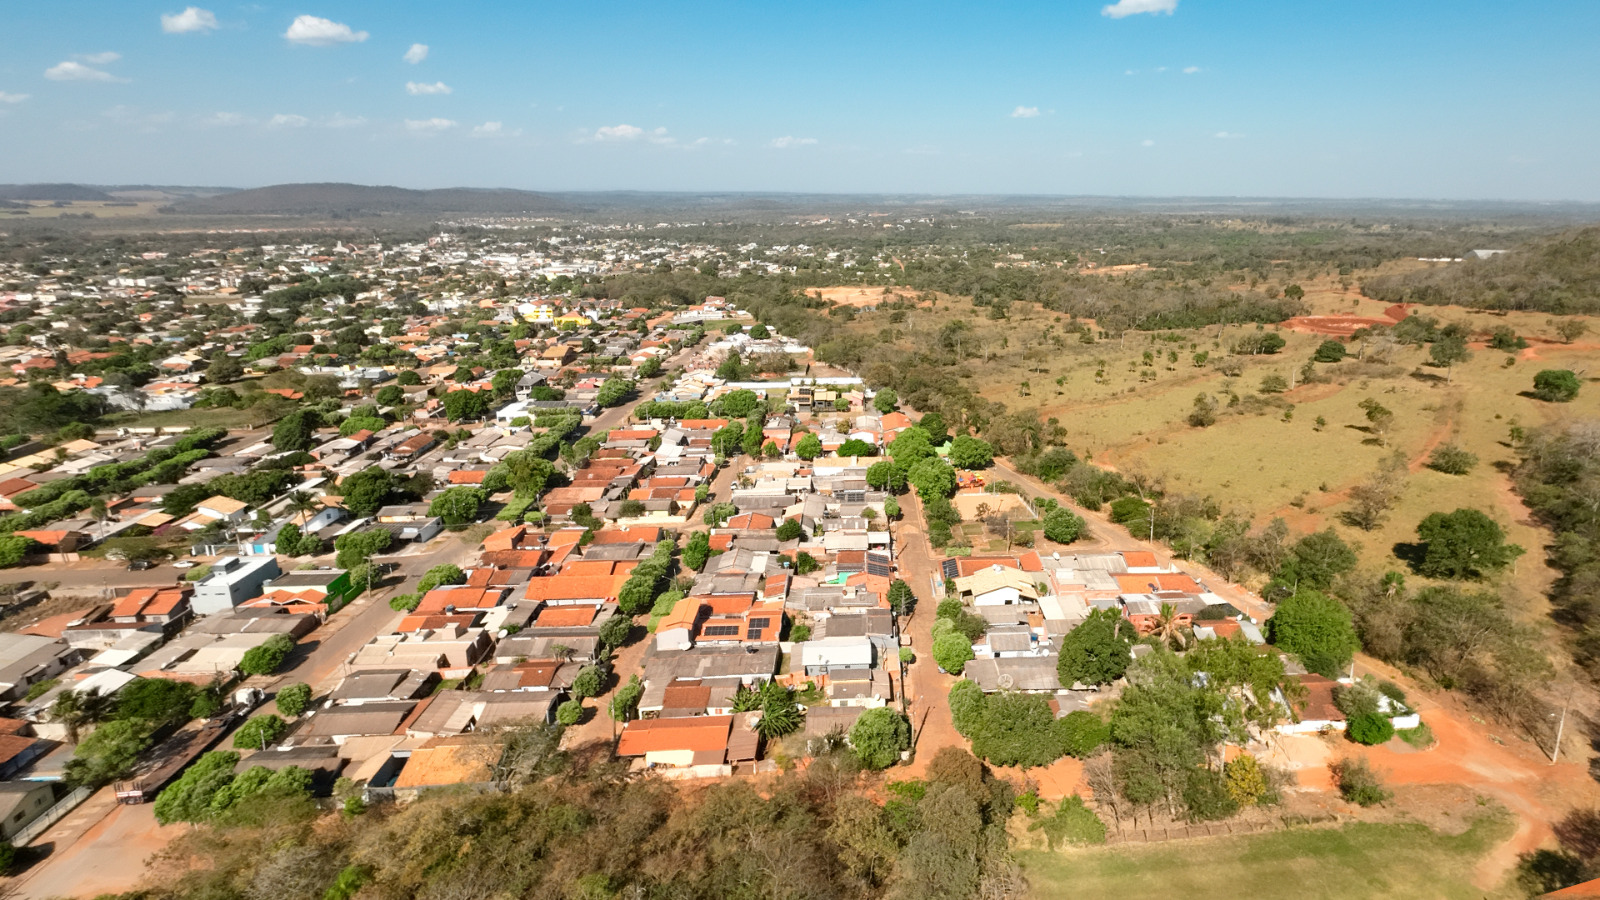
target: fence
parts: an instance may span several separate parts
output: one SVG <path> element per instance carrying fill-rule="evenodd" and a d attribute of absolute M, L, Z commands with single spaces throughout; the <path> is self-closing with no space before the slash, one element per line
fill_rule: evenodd
<path fill-rule="evenodd" d="M 25 846 L 74 810 L 92 795 L 93 791 L 87 787 L 80 787 L 65 796 L 39 817 L 20 830 L 12 837 L 11 842 L 14 846 Z"/>

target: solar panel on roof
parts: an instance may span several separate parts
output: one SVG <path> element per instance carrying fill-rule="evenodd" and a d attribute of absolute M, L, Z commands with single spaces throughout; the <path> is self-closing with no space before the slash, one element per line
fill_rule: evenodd
<path fill-rule="evenodd" d="M 748 624 L 750 629 L 755 630 L 764 629 L 771 626 L 771 617 L 756 617 L 750 619 Z"/>
<path fill-rule="evenodd" d="M 756 640 L 760 638 L 762 633 L 760 628 L 753 627 L 747 630 L 746 639 L 749 640 Z"/>
<path fill-rule="evenodd" d="M 704 629 L 705 636 L 736 636 L 739 631 L 738 626 L 720 625 L 709 626 Z"/>

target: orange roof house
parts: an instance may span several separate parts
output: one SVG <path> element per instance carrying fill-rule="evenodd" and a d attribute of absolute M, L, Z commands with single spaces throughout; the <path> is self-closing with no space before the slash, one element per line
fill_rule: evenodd
<path fill-rule="evenodd" d="M 1158 591 L 1176 591 L 1195 594 L 1201 593 L 1205 590 L 1189 575 L 1182 573 L 1154 573 L 1150 574 L 1118 574 L 1114 576 L 1122 593 L 1144 593 Z"/>
<path fill-rule="evenodd" d="M 733 722 L 733 715 L 674 718 L 641 719 L 628 722 L 622 731 L 616 750 L 617 755 L 643 757 L 646 764 L 678 767 L 705 765 L 721 765 L 725 764 L 727 746 Z"/>
<path fill-rule="evenodd" d="M 531 601 L 540 601 L 554 605 L 561 605 L 573 603 L 597 603 L 616 600 L 622 586 L 628 579 L 628 575 L 589 576 L 578 575 L 557 575 L 529 580 L 525 598 Z"/>

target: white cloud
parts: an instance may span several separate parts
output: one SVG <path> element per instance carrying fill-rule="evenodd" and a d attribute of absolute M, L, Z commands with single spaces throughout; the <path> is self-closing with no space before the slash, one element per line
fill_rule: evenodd
<path fill-rule="evenodd" d="M 628 124 L 620 124 L 616 126 L 605 126 L 597 129 L 594 136 L 594 140 L 601 141 L 623 141 L 636 140 L 644 135 L 643 129 Z"/>
<path fill-rule="evenodd" d="M 819 142 L 814 138 L 798 138 L 791 136 L 784 136 L 775 139 L 770 142 L 771 147 L 779 149 L 787 149 L 799 146 L 814 145 Z"/>
<path fill-rule="evenodd" d="M 321 124 L 325 127 L 339 129 L 360 127 L 366 125 L 368 120 L 360 116 L 348 117 L 340 113 L 336 113 L 323 120 Z"/>
<path fill-rule="evenodd" d="M 345 24 L 310 15 L 300 15 L 294 19 L 284 36 L 289 42 L 311 46 L 326 47 L 344 43 L 363 42 L 370 36 L 367 31 L 355 31 Z"/>
<path fill-rule="evenodd" d="M 440 118 L 433 118 L 424 120 L 405 120 L 405 126 L 411 132 L 419 134 L 437 134 L 457 126 L 456 122 L 448 119 Z"/>
<path fill-rule="evenodd" d="M 1039 107 L 1029 107 L 1018 105 L 1009 116 L 1013 118 L 1030 118 L 1039 117 Z"/>
<path fill-rule="evenodd" d="M 1138 14 L 1155 14 L 1164 13 L 1168 15 L 1173 14 L 1178 4 L 1178 0 L 1120 0 L 1116 3 L 1103 7 L 1101 11 L 1102 15 L 1116 19 Z"/>
<path fill-rule="evenodd" d="M 207 126 L 222 127 L 235 126 L 245 124 L 248 120 L 243 116 L 237 113 L 220 111 L 203 118 L 200 123 Z"/>
<path fill-rule="evenodd" d="M 219 27 L 218 21 L 214 13 L 191 5 L 178 14 L 164 14 L 160 17 L 163 33 L 178 34 L 212 31 Z"/>
<path fill-rule="evenodd" d="M 1146 139 L 1141 142 L 1141 146 L 1146 148 L 1155 146 L 1155 141 L 1151 139 Z"/>
<path fill-rule="evenodd" d="M 21 93 L 11 93 L 0 91 L 0 103 L 11 104 L 17 104 L 29 99 L 30 95 Z"/>
<path fill-rule="evenodd" d="M 298 128 L 303 127 L 309 124 L 309 119 L 304 116 L 293 114 L 277 114 L 272 117 L 268 124 L 272 127 L 289 127 Z"/>
<path fill-rule="evenodd" d="M 1237 133 L 1233 133 L 1226 131 L 1219 131 L 1214 136 L 1215 138 L 1224 140 L 1233 139 L 1239 139 L 1244 137 L 1244 135 Z"/>
<path fill-rule="evenodd" d="M 121 54 L 113 51 L 107 51 L 93 54 L 77 54 L 76 58 L 91 65 L 103 65 L 115 62 L 121 59 Z"/>
<path fill-rule="evenodd" d="M 413 43 L 404 55 L 404 60 L 408 63 L 415 65 L 420 63 L 426 59 L 429 53 L 429 49 L 428 45 L 420 43 Z"/>
<path fill-rule="evenodd" d="M 73 61 L 64 61 L 44 71 L 45 77 L 52 80 L 63 81 L 112 82 L 123 80 L 104 71 Z"/>
<path fill-rule="evenodd" d="M 1182 70 L 1183 74 L 1190 75 L 1198 73 L 1203 70 L 1197 66 L 1189 66 Z"/>
<path fill-rule="evenodd" d="M 503 123 L 496 121 L 489 121 L 473 128 L 473 133 L 476 135 L 488 136 L 501 134 L 503 131 Z"/>
<path fill-rule="evenodd" d="M 447 95 L 452 93 L 452 89 L 442 82 L 429 83 L 407 82 L 405 87 L 408 93 L 414 96 L 429 95 Z"/>

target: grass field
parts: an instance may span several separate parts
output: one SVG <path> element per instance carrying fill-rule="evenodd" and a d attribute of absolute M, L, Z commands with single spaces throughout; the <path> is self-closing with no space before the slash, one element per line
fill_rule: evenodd
<path fill-rule="evenodd" d="M 219 427 L 233 429 L 251 429 L 270 424 L 274 417 L 260 409 L 238 409 L 231 407 L 208 408 L 137 413 L 133 411 L 119 412 L 106 416 L 101 427 L 111 428 L 128 427 Z"/>
<path fill-rule="evenodd" d="M 1050 852 L 1028 850 L 1017 854 L 1031 885 L 1029 896 L 1038 900 L 1065 898 L 1181 898 L 1185 900 L 1233 900 L 1239 898 L 1314 900 L 1359 900 L 1363 898 L 1407 898 L 1411 900 L 1459 900 L 1520 896 L 1509 892 L 1486 891 L 1470 883 L 1474 864 L 1513 829 L 1506 816 L 1482 817 L 1460 835 L 1446 835 L 1422 825 L 1352 824 L 1337 828 L 1305 828 L 1256 835 L 1185 842 Z"/>
<path fill-rule="evenodd" d="M 1429 513 L 1467 507 L 1484 510 L 1529 552 L 1497 584 L 1528 621 L 1545 622 L 1545 593 L 1554 574 L 1543 564 L 1542 546 L 1549 536 L 1528 522 L 1503 469 L 1517 460 L 1508 438 L 1513 423 L 1526 428 L 1600 416 L 1600 383 L 1589 383 L 1572 404 L 1550 404 L 1525 396 L 1541 368 L 1565 368 L 1583 375 L 1600 372 L 1600 345 L 1588 337 L 1570 345 L 1557 343 L 1551 317 L 1542 313 L 1494 314 L 1449 307 L 1419 309 L 1443 323 L 1462 322 L 1478 336 L 1504 325 L 1536 343 L 1516 354 L 1474 346 L 1470 358 L 1449 372 L 1429 365 L 1427 347 L 1397 347 L 1385 372 L 1350 362 L 1317 365 L 1319 380 L 1278 396 L 1258 413 L 1223 410 L 1212 427 L 1194 428 L 1185 420 L 1201 392 L 1226 400 L 1231 392 L 1249 404 L 1268 374 L 1298 378 L 1298 371 L 1326 336 L 1266 326 L 1287 342 L 1280 354 L 1241 357 L 1243 373 L 1228 379 L 1211 365 L 1255 325 L 1153 333 L 1130 332 L 1124 337 L 1083 343 L 1067 317 L 1028 303 L 1012 303 L 1009 319 L 995 321 L 963 299 L 951 298 L 922 309 L 891 330 L 898 343 L 924 345 L 936 342 L 941 328 L 957 318 L 969 323 L 963 349 L 982 361 L 959 372 L 973 390 L 1012 409 L 1036 409 L 1040 420 L 1060 422 L 1069 448 L 1103 466 L 1156 477 L 1168 491 L 1214 497 L 1224 509 L 1248 514 L 1258 526 L 1282 516 L 1296 535 L 1331 527 L 1359 548 L 1363 569 L 1403 568 L 1394 547 L 1416 540 L 1415 527 Z M 1413 468 L 1387 521 L 1370 533 L 1341 523 L 1348 489 L 1373 474 L 1385 458 L 1399 451 Z M 1360 297 L 1331 276 L 1303 280 L 1309 314 L 1382 318 L 1387 304 Z M 1465 476 L 1443 475 L 1421 466 L 1434 447 L 1449 441 L 1479 456 L 1479 465 Z M 1370 397 L 1394 413 L 1393 423 L 1379 444 L 1358 404 Z M 880 334 L 886 313 L 860 317 L 860 327 Z M 1192 363 L 1196 352 L 1209 353 L 1206 365 Z M 1281 404 L 1294 404 L 1287 421 Z M 1600 335 L 1600 318 L 1590 328 Z"/>

